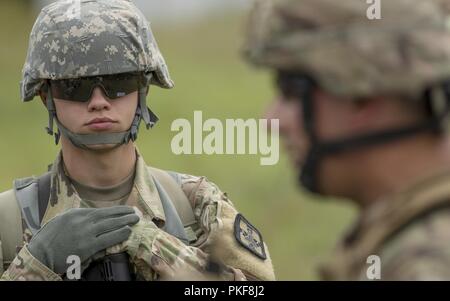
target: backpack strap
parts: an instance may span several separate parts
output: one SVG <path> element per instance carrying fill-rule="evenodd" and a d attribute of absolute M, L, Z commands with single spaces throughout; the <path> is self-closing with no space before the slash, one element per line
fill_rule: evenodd
<path fill-rule="evenodd" d="M 26 226 L 33 234 L 40 228 L 40 224 L 48 204 L 50 192 L 50 182 L 51 176 L 49 172 L 37 178 L 31 177 L 15 180 L 13 186 L 14 189 L 4 193 L 0 201 L 0 260 L 0 272 L 3 272 L 5 268 L 9 265 L 17 252 L 17 248 L 21 247 L 24 239 L 23 234 Z"/>
<path fill-rule="evenodd" d="M 51 176 L 50 172 L 48 172 L 38 178 L 32 177 L 21 179 L 16 179 L 14 182 L 14 190 L 19 207 L 22 213 L 22 217 L 30 231 L 31 231 L 33 235 L 40 229 L 40 224 L 46 210 L 49 201 L 50 189 L 50 180 Z"/>
<path fill-rule="evenodd" d="M 187 236 L 185 229 L 178 213 L 177 212 L 175 207 L 173 203 L 165 190 L 156 178 L 154 182 L 159 195 L 164 212 L 165 218 L 165 224 L 161 229 L 182 241 L 184 244 L 189 245 L 189 239 Z"/>
<path fill-rule="evenodd" d="M 160 183 L 170 200 L 173 205 L 176 212 L 180 219 L 189 242 L 197 241 L 197 237 L 192 227 L 194 225 L 198 223 L 196 219 L 192 208 L 188 199 L 185 194 L 181 188 L 181 178 L 179 174 L 174 172 L 170 172 L 155 168 L 149 167 L 151 173 L 156 180 L 155 183 Z M 166 216 L 166 220 L 171 220 L 171 217 L 166 215 L 171 211 L 166 212 L 166 208 L 164 207 Z M 164 206 L 164 201 L 162 197 L 161 199 Z"/>
<path fill-rule="evenodd" d="M 51 174 L 52 173 L 48 172 L 42 176 L 37 178 L 38 190 L 39 213 L 39 222 L 41 223 L 45 214 L 49 202 L 51 183 L 50 185 L 51 179 Z"/>
<path fill-rule="evenodd" d="M 181 188 L 181 179 L 178 173 L 165 171 L 157 168 L 150 167 L 151 172 L 154 177 L 159 181 L 164 188 L 168 195 L 172 201 L 185 227 L 193 225 L 197 222 L 192 208 L 189 201 Z"/>
<path fill-rule="evenodd" d="M 0 193 L 0 276 L 5 271 L 16 255 L 17 248 L 23 245 L 23 231 L 21 213 L 15 197 L 14 191 L 13 189 Z"/>

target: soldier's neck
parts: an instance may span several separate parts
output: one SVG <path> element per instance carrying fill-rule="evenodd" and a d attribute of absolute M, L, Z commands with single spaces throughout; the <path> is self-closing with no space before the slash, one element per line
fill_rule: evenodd
<path fill-rule="evenodd" d="M 421 138 L 401 141 L 388 147 L 381 147 L 370 154 L 364 162 L 359 162 L 359 166 L 362 166 L 356 178 L 354 187 L 358 187 L 356 194 L 352 197 L 358 200 L 359 204 L 363 209 L 369 207 L 376 202 L 381 201 L 393 194 L 407 190 L 426 179 L 445 172 L 450 172 L 450 138 L 440 138 L 424 135 Z"/>
<path fill-rule="evenodd" d="M 116 185 L 120 183 L 132 173 L 135 167 L 136 159 L 136 150 L 134 144 L 131 142 L 126 145 L 110 149 L 102 150 L 85 150 L 74 146 L 67 139 L 62 139 L 62 153 L 65 166 L 71 178 L 80 183 L 88 186 L 99 187 L 108 187 Z"/>

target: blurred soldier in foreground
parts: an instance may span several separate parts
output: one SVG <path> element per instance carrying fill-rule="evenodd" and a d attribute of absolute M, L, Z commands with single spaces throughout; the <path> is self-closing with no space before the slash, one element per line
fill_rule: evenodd
<path fill-rule="evenodd" d="M 212 260 L 208 254 L 215 244 L 222 246 L 221 257 L 214 256 L 214 263 L 221 267 L 215 274 L 216 279 L 229 280 L 274 280 L 270 256 L 259 231 L 237 212 L 232 203 L 218 187 L 204 178 L 156 169 L 146 165 L 134 142 L 137 138 L 140 121 L 150 128 L 159 120 L 147 107 L 146 98 L 151 84 L 166 88 L 174 87 L 167 68 L 147 21 L 131 1 L 123 0 L 74 1 L 65 0 L 53 3 L 43 9 L 31 32 L 29 49 L 21 84 L 21 96 L 24 101 L 30 101 L 39 94 L 49 113 L 48 133 L 62 144 L 61 152 L 47 173 L 39 177 L 15 180 L 14 189 L 0 194 L 0 274 L 4 280 L 51 280 L 72 279 L 67 271 L 76 256 L 82 266 L 82 280 L 146 280 L 173 279 L 180 270 L 186 275 L 209 273 Z"/>
<path fill-rule="evenodd" d="M 359 0 L 292 0 L 264 1 L 257 2 L 250 19 L 249 33 L 245 48 L 246 58 L 256 65 L 270 68 L 274 71 L 279 94 L 267 111 L 267 118 L 279 119 L 281 133 L 302 185 L 312 192 L 324 195 L 351 198 L 360 210 L 357 222 L 339 244 L 330 260 L 321 270 L 322 278 L 330 280 L 368 280 L 366 259 L 371 255 L 378 255 L 381 261 L 381 280 L 450 280 L 450 137 L 446 131 L 450 105 L 450 1 L 392 0 L 381 2 L 381 20 L 370 20 L 365 16 L 369 5 Z"/>

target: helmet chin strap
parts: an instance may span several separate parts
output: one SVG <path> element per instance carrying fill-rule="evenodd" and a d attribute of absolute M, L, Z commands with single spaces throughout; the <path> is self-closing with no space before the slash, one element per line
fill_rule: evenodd
<path fill-rule="evenodd" d="M 80 134 L 74 133 L 65 127 L 58 119 L 56 114 L 56 110 L 52 94 L 51 89 L 48 89 L 48 93 L 46 101 L 47 107 L 49 114 L 49 120 L 48 127 L 46 128 L 48 135 L 55 135 L 55 143 L 58 144 L 62 133 L 75 146 L 84 149 L 90 149 L 90 145 L 99 145 L 114 144 L 118 146 L 126 144 L 130 141 L 135 141 L 137 138 L 141 119 L 146 124 L 146 128 L 149 129 L 153 127 L 159 119 L 147 106 L 146 101 L 147 91 L 147 87 L 141 87 L 138 92 L 138 104 L 135 115 L 130 128 L 124 132 L 110 133 Z M 56 134 L 54 131 L 53 122 L 57 124 L 58 131 Z"/>
<path fill-rule="evenodd" d="M 311 145 L 308 151 L 305 162 L 302 167 L 299 175 L 299 179 L 302 185 L 308 190 L 314 193 L 321 193 L 319 178 L 319 170 L 320 164 L 324 157 L 344 152 L 371 146 L 383 144 L 412 136 L 422 132 L 438 132 L 445 127 L 444 122 L 450 111 L 450 83 L 445 86 L 435 87 L 425 95 L 425 99 L 432 105 L 438 102 L 442 103 L 442 107 L 437 111 L 432 112 L 431 117 L 421 123 L 401 128 L 385 130 L 353 137 L 350 137 L 332 141 L 319 141 L 316 134 L 315 127 L 315 112 L 311 93 L 307 93 L 302 99 L 303 109 L 303 126 L 311 141 Z"/>

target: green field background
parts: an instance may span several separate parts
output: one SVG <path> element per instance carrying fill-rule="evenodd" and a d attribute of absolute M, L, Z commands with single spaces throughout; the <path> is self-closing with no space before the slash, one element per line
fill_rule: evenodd
<path fill-rule="evenodd" d="M 285 154 L 281 151 L 279 164 L 272 166 L 260 166 L 260 155 L 175 155 L 171 152 L 170 143 L 175 133 L 170 130 L 171 122 L 177 118 L 185 118 L 192 121 L 194 110 L 203 110 L 203 118 L 243 118 L 261 118 L 264 108 L 274 95 L 270 74 L 252 69 L 241 60 L 240 47 L 243 37 L 245 15 L 217 15 L 212 18 L 186 24 L 167 26 L 155 26 L 153 30 L 177 86 L 172 90 L 152 89 L 149 98 L 150 106 L 161 119 L 157 127 L 148 132 L 142 129 L 137 143 L 148 164 L 167 169 L 198 175 L 205 175 L 227 192 L 236 206 L 263 234 L 264 239 L 269 246 L 277 277 L 281 280 L 317 280 L 316 266 L 329 255 L 332 247 L 343 231 L 353 220 L 354 209 L 344 202 L 319 199 L 303 192 L 297 187 L 295 174 L 290 168 Z M 0 38 L 0 86 L 1 96 L 0 119 L 0 190 L 10 189 L 13 179 L 42 173 L 57 154 L 58 148 L 44 130 L 47 120 L 47 114 L 40 102 L 22 103 L 19 98 L 19 83 L 26 52 L 29 33 L 37 13 L 26 8 L 21 1 L 0 1 Z"/>

